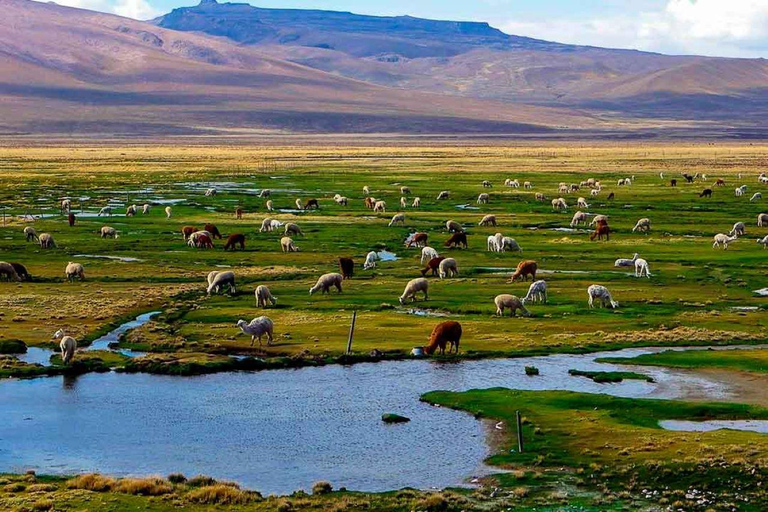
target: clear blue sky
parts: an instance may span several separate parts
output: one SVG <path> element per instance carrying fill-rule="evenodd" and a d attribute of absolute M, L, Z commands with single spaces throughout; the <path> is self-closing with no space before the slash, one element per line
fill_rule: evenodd
<path fill-rule="evenodd" d="M 632 48 L 669 53 L 692 53 L 710 55 L 748 57 L 768 57 L 768 0 L 384 0 L 262 0 L 248 2 L 259 7 L 339 10 L 384 16 L 405 15 L 436 19 L 486 21 L 505 32 L 562 42 L 611 47 Z M 149 19 L 177 7 L 191 5 L 200 0 L 57 0 L 62 4 L 115 13 L 139 19 Z"/>

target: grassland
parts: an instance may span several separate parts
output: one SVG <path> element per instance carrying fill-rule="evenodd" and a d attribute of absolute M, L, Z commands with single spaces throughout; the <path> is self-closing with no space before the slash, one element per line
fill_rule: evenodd
<path fill-rule="evenodd" d="M 405 358 L 413 346 L 423 345 L 436 321 L 458 319 L 464 327 L 460 358 L 605 350 L 628 346 L 757 344 L 767 341 L 766 300 L 753 292 L 766 287 L 765 254 L 753 240 L 768 230 L 754 226 L 757 215 L 768 210 L 763 203 L 735 197 L 732 189 L 741 184 L 760 191 L 756 176 L 768 165 L 768 145 L 565 145 L 547 146 L 315 147 L 75 147 L 0 148 L 0 207 L 6 215 L 0 230 L 0 260 L 24 263 L 35 279 L 28 283 L 0 283 L 0 341 L 4 347 L 35 346 L 54 348 L 50 334 L 63 327 L 83 345 L 140 312 L 161 311 L 155 320 L 127 334 L 120 344 L 152 353 L 132 360 L 107 352 L 79 353 L 72 368 L 23 365 L 9 355 L 0 359 L 0 377 L 48 375 L 74 371 L 145 371 L 183 375 L 214 371 L 253 370 L 368 360 L 374 348 L 386 358 Z M 495 390 L 462 394 L 429 394 L 426 399 L 507 423 L 516 409 L 524 411 L 530 454 L 515 454 L 508 429 L 492 462 L 515 470 L 479 490 L 434 494 L 409 491 L 372 496 L 347 493 L 267 499 L 235 488 L 204 491 L 184 482 L 119 483 L 111 479 L 99 491 L 84 482 L 9 474 L 0 489 L 2 508 L 45 510 L 48 503 L 65 503 L 67 509 L 212 509 L 226 505 L 251 510 L 461 510 L 570 504 L 596 510 L 633 508 L 636 500 L 682 508 L 698 506 L 685 496 L 699 479 L 727 506 L 746 496 L 761 506 L 766 447 L 757 434 L 739 432 L 695 434 L 663 431 L 655 425 L 659 419 L 768 417 L 764 409 L 746 406 L 622 400 L 599 396 Z M 555 198 L 558 182 L 578 183 L 592 177 L 603 181 L 604 191 L 594 199 L 585 192 L 565 196 L 570 206 L 582 195 L 592 205 L 589 212 L 608 214 L 614 233 L 609 242 L 589 242 L 587 232 L 564 232 L 576 208 L 560 214 L 533 198 L 536 191 Z M 428 232 L 431 246 L 458 260 L 460 278 L 430 282 L 430 301 L 403 308 L 396 301 L 408 279 L 419 276 L 419 250 L 403 248 L 402 240 L 413 229 Z M 526 294 L 527 284 L 505 282 L 520 259 L 536 259 L 549 288 L 550 303 L 530 306 L 532 318 L 496 318 L 493 297 L 499 293 Z M 293 210 L 295 198 L 319 198 L 320 211 L 268 214 L 281 221 L 299 223 L 307 236 L 294 238 L 302 252 L 282 254 L 277 233 L 258 233 L 266 202 L 255 193 L 262 188 L 272 189 L 276 208 Z M 210 222 L 226 234 L 241 232 L 247 236 L 246 251 L 198 250 L 185 246 L 179 228 Z M 764 351 L 749 351 L 752 363 L 730 351 L 654 355 L 665 365 L 719 366 L 754 371 Z M 321 273 L 335 271 L 338 256 L 352 256 L 359 266 L 341 295 L 309 296 L 307 290 Z M 268 314 L 276 324 L 276 345 L 258 348 L 236 330 L 236 320 Z M 238 276 L 238 294 L 206 297 L 204 281 L 209 270 L 231 268 Z M 587 309 L 585 288 L 594 282 L 608 286 L 621 306 L 618 310 Z M 421 209 L 406 208 L 406 227 L 385 226 L 399 203 L 401 183 L 423 199 Z M 111 200 L 116 205 L 153 203 L 149 215 L 104 217 L 88 217 Z M 469 234 L 469 250 L 443 250 L 448 218 L 463 223 Z M 711 249 L 711 236 L 728 231 L 735 221 L 746 222 L 748 235 L 725 251 Z M 637 252 L 650 262 L 652 279 L 638 279 L 612 262 Z M 524 253 L 486 253 L 485 238 L 499 231 L 518 240 Z M 59 248 L 45 251 L 23 239 L 22 228 L 29 225 L 54 235 Z M 367 272 L 359 268 L 367 251 L 387 249 L 399 257 Z M 257 310 L 252 290 L 265 283 L 279 299 L 277 307 Z M 362 205 L 362 186 L 389 204 L 387 215 L 374 215 Z M 85 265 L 86 281 L 66 283 L 63 269 L 69 260 Z M 71 229 L 57 209 L 62 197 L 71 197 L 78 221 Z M 344 356 L 351 312 L 358 311 L 352 356 Z M 706 201 L 697 195 L 720 177 L 728 184 Z M 630 232 L 640 217 L 650 217 L 654 227 L 649 235 Z M 681 172 L 708 174 L 707 183 L 682 184 Z M 506 177 L 534 183 L 532 191 L 502 186 Z M 490 212 L 498 216 L 499 228 L 478 228 L 479 219 Z M 103 240 L 96 233 L 105 224 L 120 230 L 120 238 Z M 474 205 L 480 192 L 490 192 L 490 205 Z M 331 201 L 335 193 L 350 197 L 348 208 Z M 616 179 L 635 176 L 632 187 L 616 187 Z M 211 182 L 220 190 L 214 198 L 202 195 Z M 451 200 L 436 202 L 440 190 L 451 190 Z M 167 200 L 174 201 L 170 220 L 162 211 Z M 245 209 L 244 220 L 233 218 L 236 205 Z M 136 258 L 124 262 L 82 255 Z M 229 354 L 259 356 L 236 361 Z M 493 189 L 482 189 L 482 180 L 493 181 Z M 673 176 L 681 182 L 678 187 L 667 186 Z M 505 490 L 490 497 L 493 484 Z M 45 216 L 34 221 L 19 216 Z"/>
<path fill-rule="evenodd" d="M 759 374 L 765 374 L 768 370 L 768 351 L 763 349 L 752 349 L 748 350 L 725 350 L 721 351 L 709 350 L 669 351 L 653 354 L 647 354 L 632 358 L 600 358 L 599 362 L 608 362 L 620 364 L 628 364 L 646 366 L 658 366 L 689 369 L 716 369 L 721 370 L 744 371 Z"/>
<path fill-rule="evenodd" d="M 744 183 L 758 191 L 756 176 L 768 160 L 768 146 L 572 146 L 542 147 L 320 147 L 238 148 L 232 147 L 0 148 L 0 201 L 7 215 L 0 239 L 2 260 L 25 263 L 35 279 L 30 284 L 0 283 L 0 337 L 51 347 L 50 334 L 61 326 L 85 343 L 115 323 L 145 310 L 163 310 L 159 319 L 129 334 L 125 344 L 151 351 L 220 354 L 232 352 L 270 357 L 333 357 L 344 353 L 352 310 L 359 311 L 353 351 L 364 355 L 374 348 L 395 355 L 406 355 L 412 346 L 423 345 L 437 318 L 411 314 L 396 301 L 408 279 L 419 276 L 418 249 L 404 249 L 402 241 L 411 230 L 427 231 L 432 246 L 459 260 L 460 278 L 431 282 L 430 300 L 414 307 L 463 322 L 463 355 L 513 355 L 562 351 L 586 351 L 636 345 L 757 343 L 766 340 L 765 300 L 752 292 L 767 285 L 761 267 L 765 254 L 753 240 L 768 229 L 753 227 L 764 205 L 733 196 L 732 187 Z M 555 198 L 558 182 L 577 183 L 590 177 L 602 180 L 605 192 L 593 199 L 586 191 L 566 196 L 569 203 L 584 195 L 592 205 L 589 212 L 608 214 L 614 234 L 610 242 L 589 242 L 587 233 L 553 231 L 568 226 L 573 211 L 558 213 L 532 197 L 538 191 Z M 494 318 L 493 297 L 500 293 L 526 294 L 527 284 L 506 284 L 508 272 L 523 258 L 537 260 L 550 289 L 550 304 L 532 306 L 533 318 Z M 316 212 L 271 214 L 271 218 L 299 223 L 307 236 L 296 238 L 300 253 L 282 254 L 277 233 L 258 233 L 266 202 L 254 193 L 263 188 L 272 189 L 276 208 L 292 210 L 295 198 L 318 198 L 322 207 Z M 309 296 L 306 291 L 322 273 L 336 270 L 336 257 L 352 256 L 359 266 L 369 249 L 396 252 L 398 261 L 380 263 L 375 271 L 358 270 L 341 295 Z M 224 234 L 243 232 L 247 238 L 247 251 L 195 250 L 183 244 L 180 227 L 214 222 Z M 74 211 L 94 212 L 111 200 L 117 205 L 155 203 L 148 216 L 96 218 L 81 215 L 72 229 L 57 209 L 61 197 L 72 197 Z M 249 319 L 267 313 L 276 324 L 277 345 L 262 350 L 252 349 L 234 325 L 239 318 Z M 237 296 L 204 297 L 204 278 L 210 270 L 228 267 L 237 272 L 239 287 Z M 608 285 L 621 306 L 618 310 L 588 310 L 585 288 L 594 282 Z M 399 184 L 408 185 L 422 200 L 422 209 L 406 209 L 406 227 L 385 226 L 400 202 Z M 654 278 L 640 280 L 613 266 L 613 260 L 636 252 L 649 261 Z M 461 221 L 469 233 L 469 250 L 442 250 L 446 219 Z M 722 252 L 711 249 L 711 235 L 728 231 L 735 221 L 745 221 L 749 236 Z M 524 253 L 486 253 L 485 237 L 498 231 L 517 239 Z M 23 239 L 25 225 L 53 234 L 60 248 L 44 251 Z M 252 293 L 257 284 L 267 284 L 280 302 L 268 311 L 257 311 Z M 681 172 L 709 174 L 709 182 L 671 187 L 658 173 L 677 178 Z M 390 206 L 386 215 L 374 215 L 362 205 L 362 185 Z M 85 264 L 86 282 L 65 283 L 63 269 L 69 260 Z M 721 176 L 728 183 L 709 200 L 699 199 L 698 192 Z M 456 205 L 470 204 L 485 190 L 491 194 L 490 204 L 475 210 L 459 210 Z M 649 235 L 630 233 L 640 217 L 650 217 L 654 227 Z M 102 240 L 97 233 L 102 224 L 115 227 L 122 235 L 116 240 Z M 499 228 L 480 228 L 476 222 L 487 212 L 498 215 Z M 534 183 L 532 191 L 503 187 L 505 177 Z M 336 192 L 352 199 L 348 207 L 338 206 L 331 199 Z M 218 183 L 219 194 L 211 198 L 202 195 L 208 183 Z M 635 175 L 632 187 L 616 187 L 617 178 Z M 166 200 L 176 200 L 171 220 L 162 212 Z M 79 255 L 130 257 L 141 261 L 116 261 Z M 451 190 L 451 200 L 435 202 L 438 191 Z M 244 220 L 233 218 L 236 205 L 246 212 Z M 19 215 L 53 215 L 31 222 Z M 480 186 L 484 179 L 495 183 L 489 191 Z M 617 194 L 616 201 L 605 200 L 609 191 Z"/>

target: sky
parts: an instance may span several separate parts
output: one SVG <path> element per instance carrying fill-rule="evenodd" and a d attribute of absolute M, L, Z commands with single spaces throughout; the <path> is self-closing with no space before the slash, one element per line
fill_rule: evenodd
<path fill-rule="evenodd" d="M 382 16 L 405 15 L 435 19 L 485 21 L 507 33 L 559 42 L 617 48 L 628 48 L 672 54 L 694 54 L 733 57 L 768 57 L 768 0 L 468 0 L 255 0 L 248 3 L 261 7 L 337 10 Z M 113 13 L 138 19 L 149 19 L 178 7 L 192 5 L 198 0 L 56 0 L 61 4 Z"/>

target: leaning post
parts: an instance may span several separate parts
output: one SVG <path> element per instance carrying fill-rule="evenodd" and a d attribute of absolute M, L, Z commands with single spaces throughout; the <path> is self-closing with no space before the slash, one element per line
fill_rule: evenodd
<path fill-rule="evenodd" d="M 524 449 L 524 445 L 522 428 L 522 424 L 521 417 L 519 409 L 516 413 L 517 435 L 518 445 L 518 449 L 519 453 L 523 453 Z"/>
<path fill-rule="evenodd" d="M 356 314 L 357 314 L 356 310 L 354 310 L 350 327 L 347 346 L 346 353 L 347 355 L 351 354 L 352 345 L 355 325 L 356 321 Z"/>

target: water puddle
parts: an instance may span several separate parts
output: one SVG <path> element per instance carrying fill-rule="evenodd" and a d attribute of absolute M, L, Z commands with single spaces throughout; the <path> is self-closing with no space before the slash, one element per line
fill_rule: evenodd
<path fill-rule="evenodd" d="M 132 257 L 124 257 L 108 255 L 97 255 L 81 254 L 77 254 L 72 257 L 79 258 L 89 258 L 104 259 L 116 261 L 127 262 L 143 262 L 144 260 L 138 258 Z"/>
<path fill-rule="evenodd" d="M 408 309 L 401 309 L 397 310 L 398 313 L 412 315 L 422 317 L 446 317 L 451 316 L 446 313 L 438 312 L 427 310 L 412 308 Z"/>
<path fill-rule="evenodd" d="M 667 430 L 673 431 L 696 432 L 708 432 L 725 429 L 763 433 L 768 433 L 768 420 L 716 420 L 699 422 L 697 421 L 673 420 L 664 420 L 659 422 L 659 426 Z"/>
<path fill-rule="evenodd" d="M 394 253 L 384 250 L 385 251 L 381 251 L 377 252 L 377 257 L 378 255 L 380 261 L 397 261 L 398 259 L 397 255 Z"/>
<path fill-rule="evenodd" d="M 752 293 L 754 293 L 761 296 L 768 296 L 768 288 L 764 288 L 762 289 L 756 290 Z"/>
<path fill-rule="evenodd" d="M 462 210 L 479 210 L 480 208 L 476 206 L 472 206 L 471 204 L 464 204 L 462 205 L 455 205 L 455 208 Z"/>

